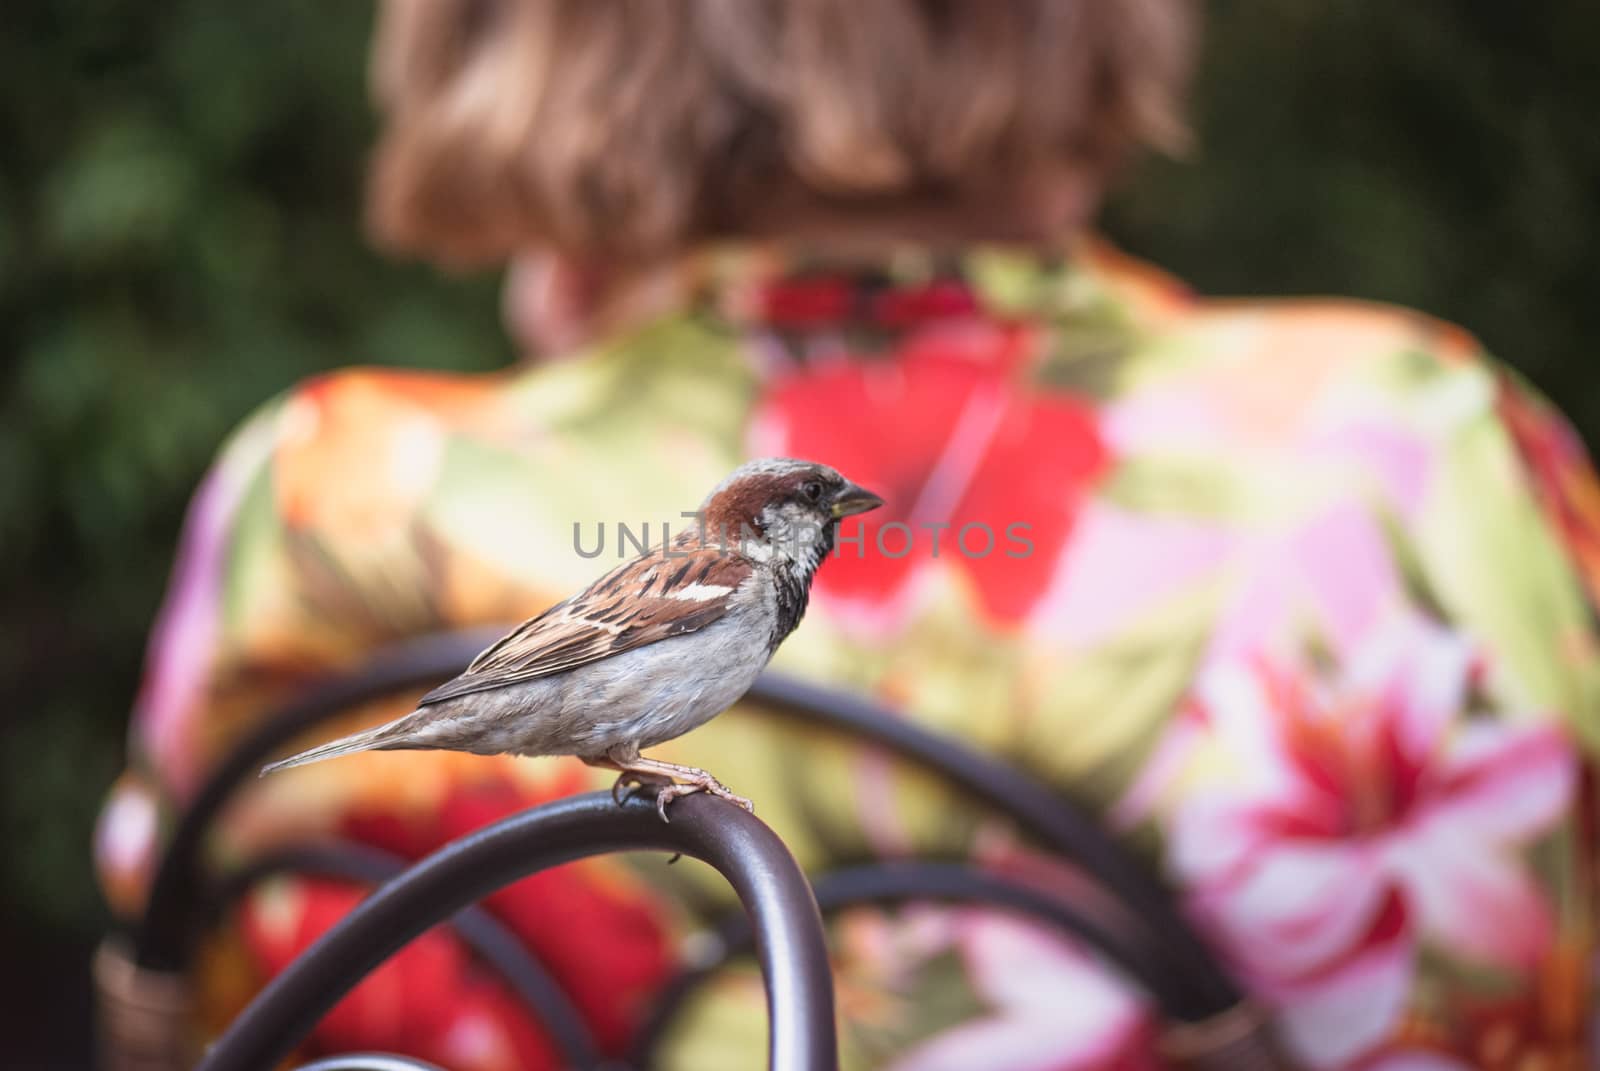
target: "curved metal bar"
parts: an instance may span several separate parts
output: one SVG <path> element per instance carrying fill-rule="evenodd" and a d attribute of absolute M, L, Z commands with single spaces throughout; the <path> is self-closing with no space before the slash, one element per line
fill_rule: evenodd
<path fill-rule="evenodd" d="M 218 814 L 242 784 L 253 783 L 264 763 L 299 734 L 357 704 L 409 688 L 422 688 L 459 672 L 501 630 L 474 630 L 433 634 L 388 647 L 355 672 L 330 678 L 255 727 L 214 769 L 180 817 L 151 884 L 146 911 L 134 936 L 134 961 L 141 967 L 160 970 L 180 970 L 187 964 L 195 932 L 194 922 L 203 888 L 199 861 L 206 835 Z"/>
<path fill-rule="evenodd" d="M 1087 871 L 1161 939 L 1168 955 L 1182 967 L 1182 984 L 1191 990 L 1195 1018 L 1206 1018 L 1236 1005 L 1243 995 L 1178 912 L 1167 889 L 1103 830 L 1094 818 L 1018 770 L 951 739 L 929 731 L 883 707 L 869 701 L 770 672 L 763 674 L 746 697 L 779 712 L 815 724 L 825 725 L 876 744 L 941 775 L 1019 823 L 1022 828 Z"/>
<path fill-rule="evenodd" d="M 364 1052 L 338 1055 L 319 1059 L 311 1063 L 300 1066 L 296 1071 L 445 1071 L 437 1065 L 415 1058 L 390 1053 Z"/>
<path fill-rule="evenodd" d="M 1119 932 L 1115 922 L 1095 917 L 1093 911 L 1005 875 L 978 870 L 958 863 L 904 861 L 851 867 L 831 873 L 814 884 L 819 907 L 826 916 L 855 906 L 934 902 L 995 908 L 1029 916 L 1064 931 L 1089 945 L 1150 993 L 1166 1015 L 1189 1022 L 1209 1017 L 1196 1015 L 1185 990 L 1178 986 L 1157 952 Z M 633 1066 L 649 1068 L 670 1023 L 685 1003 L 729 961 L 750 951 L 751 933 L 745 919 L 731 915 L 716 927 L 715 953 L 677 976 L 658 999 L 631 1052 Z"/>
<path fill-rule="evenodd" d="M 415 936 L 501 886 L 541 869 L 609 851 L 642 850 L 685 854 L 709 863 L 730 881 L 753 921 L 757 954 L 765 977 L 769 1018 L 769 1058 L 772 1071 L 837 1071 L 832 982 L 818 908 L 804 875 L 779 838 L 764 824 L 738 807 L 706 795 L 692 795 L 672 803 L 670 825 L 655 816 L 653 793 L 636 794 L 619 807 L 603 792 L 566 798 L 507 818 L 449 844 L 376 891 L 270 983 L 207 1052 L 199 1071 L 253 1071 L 274 1065 L 363 976 Z"/>
<path fill-rule="evenodd" d="M 821 910 L 831 913 L 856 905 L 893 904 L 913 900 L 990 905 L 1032 916 L 1070 933 L 1090 945 L 1149 992 L 1170 1017 L 1185 1019 L 1193 1012 L 1185 1006 L 1186 991 L 1176 981 L 1157 949 L 1139 939 L 1139 935 L 1121 932 L 1115 921 L 1097 916 L 1093 909 L 1007 875 L 979 870 L 962 863 L 895 862 L 846 868 L 828 875 L 815 886 Z M 742 927 L 740 947 L 748 947 L 748 927 Z"/>
<path fill-rule="evenodd" d="M 582 1016 L 559 984 L 508 928 L 482 907 L 470 906 L 448 919 L 460 940 L 493 969 L 535 1015 L 557 1047 L 567 1066 L 582 1071 L 594 1071 L 606 1065 Z M 302 846 L 286 849 L 256 860 L 218 882 L 208 902 L 209 912 L 214 918 L 261 880 L 285 872 L 343 879 L 367 885 L 380 885 L 402 875 L 408 864 L 401 858 L 362 845 L 345 843 Z"/>

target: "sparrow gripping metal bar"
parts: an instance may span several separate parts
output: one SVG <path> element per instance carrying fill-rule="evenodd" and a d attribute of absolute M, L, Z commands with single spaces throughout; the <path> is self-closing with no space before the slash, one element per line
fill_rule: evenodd
<path fill-rule="evenodd" d="M 681 853 L 707 862 L 730 882 L 750 917 L 757 957 L 765 979 L 769 1019 L 769 1067 L 775 1071 L 837 1071 L 837 1057 L 832 980 L 817 903 L 801 869 L 776 834 L 743 809 L 706 795 L 692 795 L 672 803 L 669 824 L 658 819 L 652 793 L 637 793 L 619 807 L 606 792 L 568 798 L 525 811 L 452 842 L 375 891 L 265 987 L 206 1054 L 199 1071 L 265 1071 L 281 1061 L 326 1012 L 365 975 L 416 936 L 501 887 L 540 870 L 597 854 L 632 850 Z"/>
<path fill-rule="evenodd" d="M 1205 993 L 1206 1013 L 1215 1013 L 1238 1002 L 1239 992 L 1184 923 L 1159 883 L 1115 844 L 1090 816 L 1005 764 L 919 726 L 867 700 L 769 672 L 762 675 L 746 698 L 786 716 L 798 717 L 871 741 L 946 777 L 1018 822 L 1024 829 L 1089 872 L 1157 932 Z M 218 765 L 179 820 L 153 880 L 147 911 L 135 935 L 134 959 L 141 968 L 182 969 L 187 963 L 201 888 L 199 855 L 213 822 L 242 785 L 253 783 L 261 766 L 301 733 L 358 703 L 407 689 L 425 687 L 458 673 L 501 629 L 475 629 L 429 634 L 388 647 L 355 672 L 331 678 L 265 721 Z"/>
<path fill-rule="evenodd" d="M 1239 990 L 1186 925 L 1161 884 L 1117 845 L 1090 815 L 1003 762 L 927 730 L 875 703 L 767 672 L 746 698 L 777 714 L 806 720 L 869 741 L 944 777 L 1016 821 L 1020 827 L 1085 870 L 1158 938 L 1188 993 L 1166 1012 L 1189 1021 L 1208 1019 L 1238 1005 Z M 498 628 L 434 633 L 393 645 L 353 672 L 330 678 L 262 723 L 216 767 L 179 820 L 153 880 L 147 910 L 134 935 L 134 962 L 141 968 L 179 972 L 187 965 L 191 943 L 200 928 L 203 889 L 201 849 L 216 819 L 241 786 L 254 782 L 259 768 L 298 735 L 355 704 L 410 689 L 430 686 L 459 672 L 484 645 L 499 636 Z"/>
<path fill-rule="evenodd" d="M 563 988 L 505 925 L 480 906 L 463 908 L 448 921 L 459 938 L 532 1010 L 572 1071 L 597 1071 L 606 1065 L 582 1017 Z M 208 900 L 208 915 L 218 916 L 261 881 L 283 873 L 336 878 L 376 887 L 401 875 L 408 865 L 403 859 L 359 844 L 328 843 L 287 848 L 256 860 L 220 881 Z M 394 1060 L 402 1058 L 387 1054 L 359 1054 L 360 1060 Z"/>

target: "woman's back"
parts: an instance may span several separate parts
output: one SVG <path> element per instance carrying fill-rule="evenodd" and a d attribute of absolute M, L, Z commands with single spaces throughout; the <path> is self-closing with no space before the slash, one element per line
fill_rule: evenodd
<path fill-rule="evenodd" d="M 1428 1053 L 1472 1067 L 1579 1058 L 1586 1033 L 1593 852 L 1580 817 L 1596 714 L 1596 645 L 1579 564 L 1590 559 L 1593 481 L 1560 422 L 1453 328 L 1400 310 L 1340 302 L 1208 302 L 1104 247 L 1082 242 L 1052 250 L 985 247 L 938 254 L 910 246 L 842 259 L 800 246 L 721 246 L 684 264 L 655 316 L 558 363 L 480 379 L 357 370 L 312 382 L 267 408 L 234 440 L 196 505 L 139 718 L 143 770 L 124 779 L 109 814 L 181 799 L 228 741 L 308 675 L 407 634 L 529 616 L 670 529 L 716 479 L 748 454 L 798 455 L 836 465 L 888 498 L 821 570 L 807 623 L 778 654 L 776 668 L 871 696 L 992 753 L 1096 808 L 1174 882 L 1205 935 L 1282 1025 L 1291 1050 L 1313 1067 L 1367 1067 Z M 927 909 L 851 912 L 836 925 L 848 1066 L 953 1067 L 1134 1066 L 1153 1060 L 1148 1011 L 1080 952 L 996 915 Z M 737 710 L 658 752 L 712 770 L 755 804 L 809 868 L 907 852 L 970 852 L 987 867 L 1050 871 L 1007 827 L 871 752 Z M 294 834 L 336 832 L 413 856 L 508 810 L 599 782 L 576 762 L 380 753 L 269 780 L 223 830 L 225 853 L 241 857 Z M 572 989 L 608 1044 L 619 1044 L 666 970 L 682 911 L 715 893 L 693 870 L 594 864 L 491 903 Z M 463 1067 L 497 1063 L 460 1047 L 465 1014 L 491 1022 L 524 1065 L 543 1058 L 513 1011 L 482 996 L 462 971 L 411 958 L 400 965 L 401 988 L 453 994 L 411 1028 L 409 1050 Z M 344 908 L 338 889 L 307 880 L 247 903 L 232 962 L 248 973 L 274 970 Z M 677 1057 L 715 1066 L 760 1047 L 764 1027 L 738 1012 L 754 981 L 732 979 L 695 1015 Z M 109 888 L 132 902 L 155 841 L 119 843 L 112 821 L 101 844 Z M 324 1044 L 397 1046 L 373 1019 L 354 1014 L 323 1027 Z M 393 716 L 381 703 L 351 721 Z"/>

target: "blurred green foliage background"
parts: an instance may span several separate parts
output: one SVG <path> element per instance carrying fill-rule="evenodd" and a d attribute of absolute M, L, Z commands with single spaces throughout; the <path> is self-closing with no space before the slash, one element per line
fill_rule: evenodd
<path fill-rule="evenodd" d="M 357 362 L 484 370 L 512 359 L 499 327 L 495 278 L 454 278 L 383 260 L 364 244 L 359 221 L 363 163 L 373 128 L 364 86 L 369 4 L 284 0 L 234 6 L 187 0 L 9 0 L 0 20 L 0 636 L 0 943 L 35 970 L 37 1002 L 9 1008 L 34 1029 L 5 1028 L 17 1066 L 74 1064 L 87 1053 L 83 1032 L 29 1044 L 86 1013 L 84 957 L 106 922 L 89 870 L 89 830 L 106 786 L 117 771 L 146 630 L 159 601 L 186 498 L 222 437 L 254 406 L 311 372 Z M 1111 236 L 1211 293 L 1339 293 L 1398 302 L 1462 322 L 1554 396 L 1591 440 L 1600 432 L 1600 376 L 1589 350 L 1600 333 L 1595 216 L 1599 210 L 1600 4 L 1473 0 L 1304 0 L 1275 4 L 1217 1 L 1208 7 L 1207 51 L 1196 98 L 1197 149 L 1188 159 L 1143 165 L 1106 214 Z"/>

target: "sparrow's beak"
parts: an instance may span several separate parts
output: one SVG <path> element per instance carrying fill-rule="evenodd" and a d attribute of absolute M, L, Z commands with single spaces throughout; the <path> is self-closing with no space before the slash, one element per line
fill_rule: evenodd
<path fill-rule="evenodd" d="M 847 483 L 834 497 L 831 508 L 832 516 L 836 519 L 866 512 L 884 505 L 884 501 L 880 496 L 853 483 Z"/>

